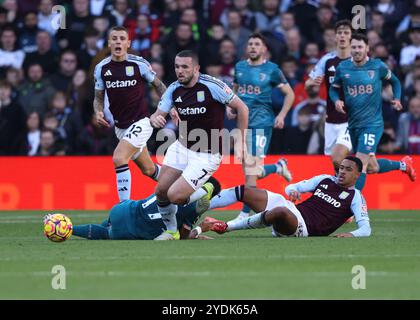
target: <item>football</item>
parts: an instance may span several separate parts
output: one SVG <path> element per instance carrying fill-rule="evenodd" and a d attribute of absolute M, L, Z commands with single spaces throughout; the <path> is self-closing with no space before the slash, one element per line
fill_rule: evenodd
<path fill-rule="evenodd" d="M 50 240 L 54 242 L 62 242 L 66 240 L 70 237 L 72 233 L 73 227 L 71 220 L 65 215 L 60 213 L 56 213 L 54 214 L 47 214 L 44 218 L 44 233 L 46 237 Z"/>

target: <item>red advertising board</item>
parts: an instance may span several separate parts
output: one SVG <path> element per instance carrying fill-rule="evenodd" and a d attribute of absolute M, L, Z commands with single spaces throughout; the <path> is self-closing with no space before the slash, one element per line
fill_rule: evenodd
<path fill-rule="evenodd" d="M 111 208 L 118 200 L 116 189 L 116 179 L 111 157 L 0 157 L 0 210 L 17 210 L 26 209 L 43 210 L 72 209 L 103 210 Z M 407 176 L 399 172 L 395 171 L 390 173 L 369 175 L 363 193 L 370 209 L 415 209 L 420 210 L 420 184 L 416 182 L 410 182 Z M 332 174 L 332 166 L 329 158 L 322 156 L 286 156 L 295 182 L 320 174 Z M 143 198 L 153 193 L 156 183 L 148 177 L 143 176 L 134 163 L 130 163 L 132 178 L 132 199 L 138 199 Z M 215 175 L 221 182 L 223 188 L 228 188 L 245 182 L 240 164 L 223 163 Z M 275 174 L 259 181 L 257 186 L 279 193 L 283 193 L 287 182 Z M 265 159 L 265 163 L 272 163 L 277 162 L 278 156 L 270 156 Z M 414 156 L 415 167 L 419 170 L 420 156 Z M 395 160 L 400 160 L 400 156 L 391 156 Z M 239 203 L 229 208 L 240 208 Z"/>

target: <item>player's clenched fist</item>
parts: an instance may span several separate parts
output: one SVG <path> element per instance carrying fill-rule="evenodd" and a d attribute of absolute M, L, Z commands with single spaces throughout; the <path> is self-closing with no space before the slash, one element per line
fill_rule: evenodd
<path fill-rule="evenodd" d="M 150 122 L 152 126 L 156 128 L 160 128 L 164 127 L 166 123 L 166 119 L 162 115 L 158 115 L 154 114 L 150 117 Z"/>
<path fill-rule="evenodd" d="M 344 109 L 344 102 L 341 100 L 337 100 L 335 104 L 335 107 L 337 111 L 344 114 L 346 113 Z"/>
<path fill-rule="evenodd" d="M 391 104 L 394 109 L 398 111 L 402 110 L 403 108 L 401 103 L 400 100 L 395 99 L 391 101 Z"/>
<path fill-rule="evenodd" d="M 299 200 L 300 200 L 301 196 L 299 192 L 297 191 L 291 191 L 289 195 L 289 200 L 293 202 L 295 202 Z"/>
<path fill-rule="evenodd" d="M 319 76 L 314 79 L 309 78 L 307 82 L 308 84 L 308 86 L 320 86 L 322 84 L 323 78 L 322 76 Z"/>
<path fill-rule="evenodd" d="M 107 127 L 110 127 L 110 125 L 106 120 L 103 112 L 95 112 L 95 115 L 96 121 L 99 125 Z"/>

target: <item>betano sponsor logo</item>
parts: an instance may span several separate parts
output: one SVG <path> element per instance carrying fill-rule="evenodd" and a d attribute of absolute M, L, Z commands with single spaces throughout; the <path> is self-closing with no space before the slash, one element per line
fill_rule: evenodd
<path fill-rule="evenodd" d="M 178 113 L 181 115 L 193 115 L 202 114 L 206 113 L 206 108 L 204 107 L 188 107 L 186 108 L 178 108 Z"/>
<path fill-rule="evenodd" d="M 324 200 L 328 203 L 333 205 L 333 206 L 337 208 L 341 207 L 341 203 L 327 194 L 326 194 L 319 189 L 316 189 L 314 196 L 316 196 Z"/>
<path fill-rule="evenodd" d="M 122 81 L 119 80 L 115 81 L 106 81 L 106 87 L 109 88 L 122 88 L 135 86 L 137 84 L 137 80 L 126 80 Z"/>

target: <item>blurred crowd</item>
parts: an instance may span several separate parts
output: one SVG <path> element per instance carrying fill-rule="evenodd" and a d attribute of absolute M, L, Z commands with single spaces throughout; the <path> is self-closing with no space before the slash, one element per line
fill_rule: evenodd
<path fill-rule="evenodd" d="M 159 78 L 168 85 L 176 79 L 173 67 L 174 56 L 181 50 L 190 49 L 199 53 L 201 70 L 232 85 L 234 64 L 244 58 L 248 36 L 254 31 L 260 31 L 268 40 L 271 60 L 279 65 L 296 94 L 294 106 L 287 118 L 285 130 L 274 130 L 269 152 L 273 154 L 321 154 L 323 150 L 326 90 L 324 86 L 312 88 L 306 91 L 304 85 L 310 71 L 323 54 L 335 49 L 334 23 L 341 19 L 352 19 L 352 7 L 357 3 L 366 7 L 366 33 L 369 39 L 370 55 L 383 60 L 400 79 L 403 89 L 403 112 L 397 112 L 389 105 L 393 95 L 389 86 L 385 85 L 382 93 L 385 128 L 378 152 L 388 154 L 397 153 L 420 154 L 420 0 L 218 0 L 0 0 L 0 155 L 111 155 L 117 143 L 113 129 L 99 127 L 93 119 L 93 67 L 109 53 L 106 39 L 108 30 L 113 26 L 124 26 L 128 29 L 132 43 L 131 51 L 148 59 Z M 51 23 L 60 14 L 52 10 L 55 5 L 65 6 L 65 29 L 58 29 Z M 283 98 L 279 90 L 273 90 L 273 106 L 277 113 L 282 106 Z M 151 88 L 148 93 L 149 110 L 156 108 L 159 98 Z M 148 148 L 154 153 L 158 144 L 153 136 Z M 236 124 L 225 119 L 225 127 L 231 128 Z"/>

